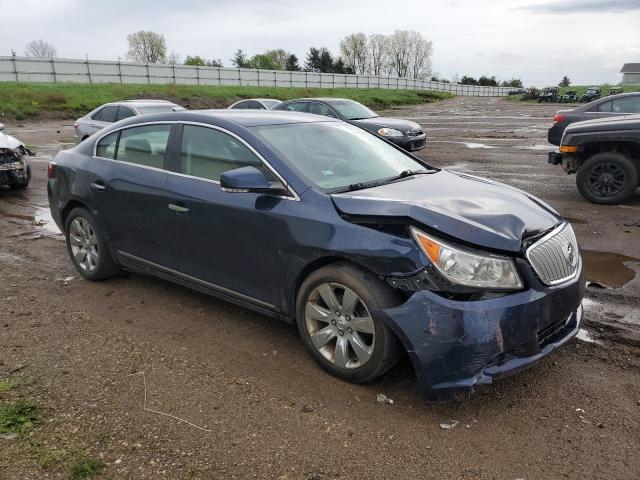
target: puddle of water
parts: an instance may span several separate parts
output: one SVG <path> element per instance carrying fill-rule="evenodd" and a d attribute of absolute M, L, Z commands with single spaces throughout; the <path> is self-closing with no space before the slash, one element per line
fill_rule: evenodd
<path fill-rule="evenodd" d="M 583 328 L 578 331 L 576 338 L 582 341 L 590 343 L 594 343 L 599 345 L 603 345 L 602 341 L 596 338 L 587 330 Z"/>
<path fill-rule="evenodd" d="M 554 150 L 554 151 L 558 151 L 557 147 L 543 144 L 534 144 L 536 145 L 524 146 L 515 146 L 514 148 L 521 150 L 547 151 Z"/>
<path fill-rule="evenodd" d="M 640 259 L 620 254 L 608 252 L 603 252 L 591 250 L 583 250 L 582 252 L 587 281 L 595 282 L 613 287 L 621 287 L 635 278 L 636 272 L 631 268 L 625 265 L 624 262 L 640 262 Z"/>
<path fill-rule="evenodd" d="M 481 149 L 489 149 L 496 148 L 496 147 L 480 143 L 464 143 L 464 144 L 467 148 L 474 149 L 480 148 Z"/>
<path fill-rule="evenodd" d="M 34 219 L 34 223 L 42 228 L 49 233 L 57 234 L 61 234 L 61 232 L 51 216 L 50 210 L 47 208 L 40 208 L 35 212 Z"/>

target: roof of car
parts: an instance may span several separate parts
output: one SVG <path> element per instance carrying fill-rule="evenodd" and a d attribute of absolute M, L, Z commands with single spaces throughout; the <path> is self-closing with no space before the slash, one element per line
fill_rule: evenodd
<path fill-rule="evenodd" d="M 312 97 L 310 98 L 303 98 L 288 100 L 291 101 L 320 101 L 328 103 L 343 102 L 350 102 L 357 103 L 357 102 L 351 99 L 346 98 L 328 97 Z"/>
<path fill-rule="evenodd" d="M 188 120 L 188 116 L 205 116 L 217 119 L 225 120 L 234 122 L 245 127 L 286 124 L 291 123 L 314 123 L 336 121 L 340 121 L 329 117 L 297 112 L 266 110 L 245 110 L 213 109 L 211 110 L 193 110 L 162 114 L 160 116 L 172 115 L 177 117 L 181 120 Z"/>
<path fill-rule="evenodd" d="M 167 100 L 153 99 L 128 99 L 130 100 L 125 100 L 113 102 L 110 104 L 124 104 L 136 106 L 137 105 L 143 106 L 154 105 L 178 105 L 173 102 Z"/>

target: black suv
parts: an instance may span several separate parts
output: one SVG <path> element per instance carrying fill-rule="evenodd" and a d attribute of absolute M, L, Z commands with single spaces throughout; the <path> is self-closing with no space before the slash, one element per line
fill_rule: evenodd
<path fill-rule="evenodd" d="M 577 173 L 576 179 L 577 187 L 584 198 L 593 203 L 608 204 L 620 203 L 631 196 L 639 185 L 640 159 L 640 115 L 630 115 L 622 117 L 584 121 L 571 124 L 566 129 L 559 147 L 560 153 L 549 152 L 549 163 L 562 166 L 567 173 Z"/>

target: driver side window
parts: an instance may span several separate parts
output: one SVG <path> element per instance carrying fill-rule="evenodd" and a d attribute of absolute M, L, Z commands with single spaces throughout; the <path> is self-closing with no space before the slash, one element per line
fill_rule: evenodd
<path fill-rule="evenodd" d="M 181 173 L 196 177 L 215 181 L 219 181 L 221 174 L 227 171 L 247 166 L 253 166 L 264 171 L 264 167 L 260 159 L 240 141 L 225 133 L 211 128 L 189 125 L 185 125 L 183 129 L 181 159 Z"/>

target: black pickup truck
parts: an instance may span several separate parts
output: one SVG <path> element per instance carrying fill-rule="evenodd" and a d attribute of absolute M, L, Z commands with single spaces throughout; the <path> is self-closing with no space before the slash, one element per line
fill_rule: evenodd
<path fill-rule="evenodd" d="M 617 204 L 629 198 L 639 186 L 640 158 L 640 115 L 630 115 L 623 117 L 591 120 L 574 123 L 566 127 L 559 146 L 559 152 L 549 152 L 549 163 L 562 166 L 568 174 L 577 173 L 576 180 L 577 187 L 583 197 L 592 203 L 607 204 Z"/>

